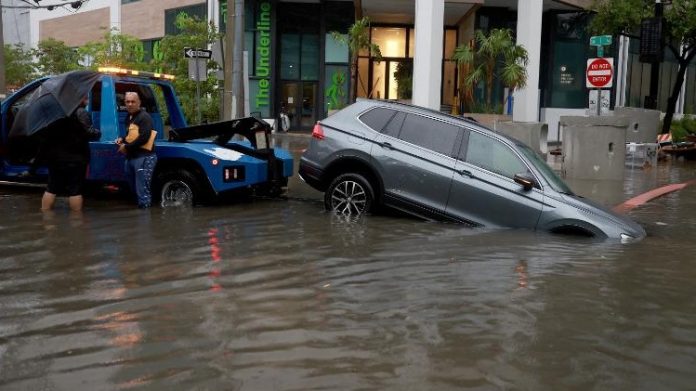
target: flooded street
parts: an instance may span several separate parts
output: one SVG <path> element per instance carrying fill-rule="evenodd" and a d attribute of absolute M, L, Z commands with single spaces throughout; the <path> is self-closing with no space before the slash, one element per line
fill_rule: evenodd
<path fill-rule="evenodd" d="M 214 206 L 175 210 L 138 210 L 124 199 L 87 197 L 82 216 L 70 216 L 63 202 L 52 216 L 39 212 L 40 192 L 0 187 L 0 390 L 120 390 L 141 389 L 186 390 L 396 390 L 524 389 L 535 390 L 693 390 L 696 364 L 696 186 L 689 186 L 630 211 L 629 215 L 645 227 L 649 237 L 637 243 L 625 244 L 519 230 L 488 231 L 394 216 L 371 216 L 356 222 L 346 222 L 323 211 L 321 196 L 293 176 L 287 199 L 243 201 Z M 625 182 L 567 181 L 577 193 L 612 206 L 652 188 L 696 179 L 696 162 L 668 161 L 651 170 L 628 171 Z M 303 136 L 281 136 L 280 144 L 298 154 L 308 140 Z"/>

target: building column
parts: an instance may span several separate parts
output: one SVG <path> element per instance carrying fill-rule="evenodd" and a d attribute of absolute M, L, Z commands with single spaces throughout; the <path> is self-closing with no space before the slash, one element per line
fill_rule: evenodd
<path fill-rule="evenodd" d="M 121 1 L 109 1 L 110 13 L 110 27 L 112 30 L 115 29 L 120 33 L 122 33 L 121 12 Z"/>
<path fill-rule="evenodd" d="M 415 0 L 415 52 L 414 56 L 412 100 L 413 104 L 433 109 L 439 111 L 441 102 L 442 60 L 442 46 L 444 30 L 444 0 Z"/>
<path fill-rule="evenodd" d="M 513 121 L 526 122 L 539 122 L 539 81 L 541 46 L 541 37 L 543 6 L 543 0 L 518 0 L 517 27 L 517 44 L 522 46 L 527 50 L 529 58 L 527 69 L 527 80 L 526 87 L 515 90 L 514 95 Z"/>

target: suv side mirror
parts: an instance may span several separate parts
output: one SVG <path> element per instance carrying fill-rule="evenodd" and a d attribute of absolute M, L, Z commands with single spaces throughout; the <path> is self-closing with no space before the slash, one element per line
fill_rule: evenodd
<path fill-rule="evenodd" d="M 536 184 L 535 180 L 527 173 L 518 173 L 520 174 L 515 174 L 514 178 L 513 178 L 515 182 L 521 185 L 522 185 L 524 190 L 527 191 L 531 190 Z"/>

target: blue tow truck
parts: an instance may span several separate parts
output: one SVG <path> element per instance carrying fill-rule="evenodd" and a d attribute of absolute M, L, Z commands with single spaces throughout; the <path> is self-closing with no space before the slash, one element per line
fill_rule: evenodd
<path fill-rule="evenodd" d="M 124 166 L 124 156 L 118 153 L 114 141 L 118 137 L 126 137 L 125 118 L 127 114 L 124 101 L 125 91 L 137 91 L 141 98 L 142 107 L 151 115 L 157 133 L 155 150 L 159 160 L 153 178 L 153 196 L 160 201 L 162 206 L 203 203 L 226 193 L 251 190 L 258 194 L 277 195 L 283 191 L 293 170 L 293 161 L 290 152 L 271 146 L 271 128 L 265 121 L 252 117 L 192 126 L 188 126 L 171 82 L 173 76 L 115 68 L 99 68 L 101 76 L 89 93 L 88 108 L 95 127 L 101 130 L 101 139 L 90 143 L 91 160 L 87 176 L 88 184 L 107 185 L 127 188 Z M 48 169 L 31 164 L 37 153 L 35 144 L 28 140 L 15 141 L 8 136 L 16 113 L 35 89 L 48 78 L 43 78 L 31 82 L 4 100 L 0 106 L 0 183 L 35 185 L 45 183 Z"/>

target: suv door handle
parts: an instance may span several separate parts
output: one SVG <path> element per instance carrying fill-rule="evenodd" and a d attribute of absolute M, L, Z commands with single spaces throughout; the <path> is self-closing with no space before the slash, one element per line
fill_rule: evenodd
<path fill-rule="evenodd" d="M 460 171 L 456 171 L 462 176 L 466 176 L 472 178 L 473 176 L 471 172 L 467 170 L 458 170 Z"/>
<path fill-rule="evenodd" d="M 384 143 L 380 143 L 379 145 L 384 148 L 390 149 L 394 149 L 394 148 L 391 143 L 387 142 L 382 142 Z"/>

